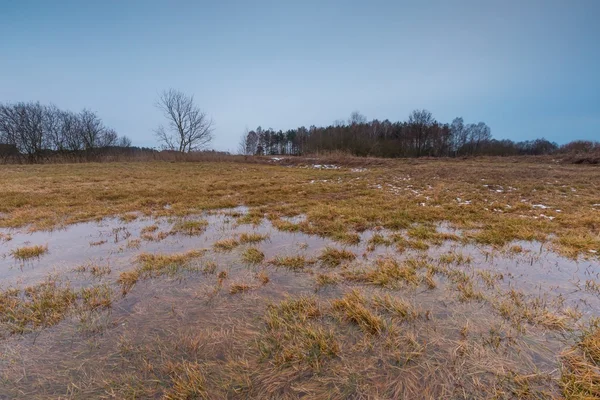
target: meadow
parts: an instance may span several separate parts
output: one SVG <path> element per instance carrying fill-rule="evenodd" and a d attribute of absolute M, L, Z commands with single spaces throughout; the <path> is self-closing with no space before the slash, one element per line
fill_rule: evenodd
<path fill-rule="evenodd" d="M 499 158 L 384 160 L 353 158 L 305 158 L 280 156 L 205 162 L 167 162 L 161 161 L 1 166 L 0 171 L 0 398 L 108 398 L 129 399 L 258 398 L 378 399 L 397 398 L 536 398 L 592 399 L 600 397 L 600 169 L 593 165 L 568 165 L 549 158 Z"/>

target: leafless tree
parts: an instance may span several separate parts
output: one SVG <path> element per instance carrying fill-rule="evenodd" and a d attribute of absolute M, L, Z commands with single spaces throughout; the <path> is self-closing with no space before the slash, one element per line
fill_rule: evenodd
<path fill-rule="evenodd" d="M 193 96 L 189 96 L 180 91 L 174 89 L 170 89 L 161 93 L 156 106 L 161 111 L 168 122 L 166 127 L 161 124 L 155 131 L 157 138 L 165 149 L 183 152 L 188 152 L 203 149 L 209 144 L 213 137 L 213 121 L 195 104 Z"/>
<path fill-rule="evenodd" d="M 409 116 L 408 123 L 411 127 L 411 132 L 414 143 L 414 147 L 416 151 L 416 155 L 420 157 L 424 154 L 430 139 L 431 128 L 436 122 L 432 115 L 432 113 L 424 109 L 420 110 L 414 110 Z"/>
<path fill-rule="evenodd" d="M 129 148 L 132 144 L 132 142 L 130 138 L 126 136 L 123 136 L 119 138 L 116 145 L 119 147 Z"/>
<path fill-rule="evenodd" d="M 349 125 L 363 124 L 367 122 L 367 117 L 362 114 L 358 111 L 353 111 L 350 116 L 348 122 Z"/>

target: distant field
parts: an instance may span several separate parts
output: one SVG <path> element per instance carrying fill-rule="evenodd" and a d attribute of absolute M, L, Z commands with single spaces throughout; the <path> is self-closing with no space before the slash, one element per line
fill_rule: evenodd
<path fill-rule="evenodd" d="M 300 398 L 540 398 L 561 396 L 578 399 L 600 397 L 600 167 L 558 164 L 547 159 L 393 160 L 378 161 L 275 158 L 254 162 L 149 162 L 47 165 L 8 165 L 0 170 L 0 398 Z"/>

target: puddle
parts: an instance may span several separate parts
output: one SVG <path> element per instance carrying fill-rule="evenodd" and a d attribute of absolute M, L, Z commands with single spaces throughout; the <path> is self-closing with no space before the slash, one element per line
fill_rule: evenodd
<path fill-rule="evenodd" d="M 160 371 L 159 363 L 179 362 L 195 352 L 214 379 L 244 379 L 253 386 L 218 393 L 218 397 L 266 397 L 286 393 L 301 397 L 297 389 L 279 382 L 267 385 L 258 371 L 275 374 L 254 347 L 264 328 L 263 319 L 268 306 L 297 295 L 315 296 L 327 311 L 331 302 L 358 288 L 368 297 L 399 295 L 427 315 L 412 322 L 397 324 L 399 335 L 415 345 L 414 360 L 406 354 L 406 346 L 392 351 L 387 347 L 390 334 L 379 337 L 363 335 L 358 328 L 332 317 L 324 318 L 324 324 L 335 324 L 342 347 L 340 356 L 327 362 L 340 379 L 362 376 L 367 389 L 382 388 L 386 392 L 411 394 L 426 390 L 436 396 L 457 396 L 456 386 L 485 391 L 502 381 L 499 370 L 551 380 L 538 384 L 557 394 L 558 354 L 574 340 L 575 333 L 528 324 L 520 331 L 498 313 L 497 306 L 511 290 L 521 291 L 527 300 L 536 300 L 558 315 L 569 307 L 582 314 L 577 324 L 600 315 L 600 292 L 586 289 L 586 280 L 600 281 L 600 263 L 567 259 L 545 249 L 540 243 L 518 242 L 519 252 L 447 242 L 424 251 L 409 249 L 399 254 L 394 245 L 369 247 L 368 241 L 376 234 L 391 238 L 392 231 L 362 232 L 359 245 L 343 245 L 332 240 L 302 233 L 278 232 L 266 219 L 259 225 L 238 225 L 235 216 L 246 213 L 245 208 L 206 214 L 183 221 L 207 220 L 208 224 L 201 234 L 191 236 L 172 232 L 181 220 L 140 218 L 130 222 L 114 219 L 73 225 L 59 231 L 30 233 L 17 230 L 0 230 L 13 239 L 0 243 L 0 287 L 23 288 L 44 281 L 49 274 L 57 274 L 80 288 L 106 281 L 119 293 L 116 283 L 119 273 L 133 269 L 140 253 L 181 253 L 189 250 L 208 249 L 199 262 L 215 262 L 215 273 L 187 272 L 140 281 L 124 296 L 115 298 L 111 309 L 84 321 L 70 316 L 57 325 L 30 334 L 9 336 L 0 342 L 0 378 L 7 384 L 0 388 L 0 398 L 57 396 L 94 397 L 110 396 L 123 397 L 139 386 L 140 396 L 156 397 L 157 380 L 168 386 L 172 375 Z M 485 295 L 485 300 L 461 301 L 451 275 L 438 274 L 434 277 L 437 287 L 429 289 L 423 284 L 390 288 L 344 280 L 343 274 L 370 268 L 380 259 L 387 257 L 400 261 L 418 258 L 438 267 L 447 255 L 462 256 L 463 262 L 449 261 L 450 271 L 467 275 Z M 266 263 L 250 266 L 241 261 L 243 251 L 251 246 L 261 249 L 267 261 L 279 256 L 302 256 L 313 260 L 327 247 L 350 250 L 358 258 L 333 269 L 317 264 L 296 272 Z M 264 242 L 241 245 L 228 252 L 213 251 L 215 241 L 239 237 L 243 233 L 256 233 L 269 236 Z M 13 259 L 10 251 L 23 246 L 48 245 L 48 253 L 24 263 Z M 307 372 L 288 377 L 298 385 L 308 382 L 307 396 L 319 397 L 320 384 Z M 77 267 L 88 264 L 109 266 L 111 272 L 97 279 L 74 271 Z M 315 280 L 319 274 L 335 276 L 339 284 L 316 287 Z M 486 287 L 482 271 L 490 271 L 496 284 Z M 230 294 L 235 283 L 249 285 L 243 293 Z M 461 234 L 444 224 L 437 232 Z M 339 388 L 344 385 L 326 371 L 322 372 Z M 403 354 L 397 365 L 389 364 L 398 351 Z M 257 279 L 259 271 L 268 276 L 268 283 Z M 246 372 L 233 372 L 240 362 Z M 398 377 L 399 367 L 411 372 Z M 285 220 L 298 223 L 303 215 Z M 227 271 L 227 278 L 218 278 L 221 271 Z M 216 384 L 213 390 L 226 390 Z"/>

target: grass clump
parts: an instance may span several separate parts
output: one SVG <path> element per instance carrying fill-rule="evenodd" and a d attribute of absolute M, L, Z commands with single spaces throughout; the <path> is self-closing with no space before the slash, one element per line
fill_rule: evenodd
<path fill-rule="evenodd" d="M 396 260 L 389 258 L 377 259 L 375 268 L 369 269 L 364 269 L 344 272 L 343 275 L 347 280 L 366 283 L 379 286 L 390 287 L 396 286 L 402 282 L 413 285 L 418 285 L 420 282 L 420 277 L 418 276 L 415 263 L 406 262 L 400 265 Z"/>
<path fill-rule="evenodd" d="M 230 239 L 225 239 L 217 241 L 213 244 L 214 249 L 218 251 L 230 251 L 232 250 L 240 244 L 237 240 L 233 238 L 228 238 Z"/>
<path fill-rule="evenodd" d="M 403 320 L 409 321 L 414 320 L 419 317 L 420 314 L 416 307 L 411 304 L 407 301 L 403 299 L 390 296 L 391 295 L 387 294 L 383 296 L 374 296 L 372 301 L 376 308 L 384 310 L 398 316 Z"/>
<path fill-rule="evenodd" d="M 257 273 L 255 277 L 262 285 L 267 285 L 265 284 L 269 283 L 270 279 L 268 275 L 265 271 L 261 271 Z"/>
<path fill-rule="evenodd" d="M 204 220 L 182 220 L 184 221 L 179 221 L 173 225 L 171 233 L 176 233 L 191 236 L 199 235 L 203 233 L 209 225 L 208 221 Z"/>
<path fill-rule="evenodd" d="M 367 333 L 374 334 L 381 334 L 385 328 L 385 324 L 383 318 L 369 310 L 366 306 L 366 301 L 362 295 L 357 291 L 353 290 L 340 299 L 334 300 L 332 304 L 334 309 L 341 312 L 346 319 L 358 325 L 360 329 Z"/>
<path fill-rule="evenodd" d="M 156 224 L 154 224 L 146 226 L 140 230 L 140 235 L 149 234 L 156 232 L 159 228 L 160 227 Z"/>
<path fill-rule="evenodd" d="M 338 355 L 340 347 L 332 330 L 324 326 L 322 319 L 322 314 L 315 297 L 301 296 L 297 298 L 289 298 L 282 301 L 278 304 L 269 306 L 264 319 L 266 326 L 266 330 L 257 343 L 263 358 L 271 360 L 279 367 L 299 365 L 306 365 L 314 369 L 319 370 L 323 362 Z"/>
<path fill-rule="evenodd" d="M 164 400 L 208 399 L 210 398 L 206 389 L 206 379 L 203 370 L 198 362 L 183 361 L 175 364 L 171 362 L 167 366 L 172 383 L 171 387 L 164 394 Z"/>
<path fill-rule="evenodd" d="M 287 268 L 291 270 L 299 270 L 303 269 L 306 265 L 311 263 L 311 261 L 308 261 L 304 256 L 300 255 L 294 256 L 277 256 L 269 263 L 278 267 L 283 267 Z"/>
<path fill-rule="evenodd" d="M 248 291 L 252 288 L 250 285 L 243 283 L 232 283 L 229 290 L 230 294 L 236 294 L 242 292 Z"/>
<path fill-rule="evenodd" d="M 11 333 L 23 333 L 27 331 L 54 325 L 61 321 L 77 299 L 77 293 L 67 285 L 63 285 L 55 279 L 48 278 L 45 282 L 29 287 L 22 291 L 13 289 L 0 293 L 0 325 L 3 331 Z"/>
<path fill-rule="evenodd" d="M 578 344 L 566 351 L 561 355 L 562 365 L 561 384 L 564 397 L 570 400 L 596 399 L 600 397 L 600 320 L 596 319 L 591 322 L 590 328 L 584 331 L 580 339 Z"/>
<path fill-rule="evenodd" d="M 320 288 L 327 285 L 334 285 L 338 283 L 338 280 L 336 276 L 329 274 L 318 274 L 316 277 L 316 282 L 317 288 Z"/>
<path fill-rule="evenodd" d="M 351 261 L 355 259 L 356 255 L 352 252 L 344 249 L 340 250 L 335 248 L 326 247 L 321 253 L 318 259 L 323 265 L 330 267 L 335 267 L 340 266 L 342 262 L 347 261 Z"/>
<path fill-rule="evenodd" d="M 131 271 L 125 271 L 120 274 L 117 282 L 121 285 L 122 293 L 124 295 L 128 293 L 138 281 L 141 277 L 140 270 L 136 269 Z"/>
<path fill-rule="evenodd" d="M 11 251 L 11 254 L 14 259 L 24 261 L 40 257 L 48 252 L 48 245 L 35 245 L 33 246 L 29 246 L 21 247 Z"/>
<path fill-rule="evenodd" d="M 472 260 L 471 256 L 464 256 L 462 253 L 451 252 L 439 255 L 439 263 L 442 264 L 447 264 L 447 265 L 451 264 L 460 265 L 471 264 Z"/>
<path fill-rule="evenodd" d="M 87 265 L 82 265 L 74 269 L 75 272 L 83 273 L 86 272 L 90 273 L 92 276 L 97 277 L 101 277 L 107 275 L 109 275 L 112 271 L 110 267 L 111 266 L 105 265 L 107 266 L 101 266 L 94 264 L 89 264 Z"/>
<path fill-rule="evenodd" d="M 242 233 L 239 238 L 239 242 L 242 244 L 257 243 L 259 243 L 265 240 L 270 236 L 266 234 L 261 234 L 254 232 L 252 233 Z"/>
<path fill-rule="evenodd" d="M 105 284 L 103 285 L 83 288 L 80 292 L 81 297 L 83 301 L 84 308 L 90 310 L 103 309 L 110 308 L 112 304 L 112 300 L 113 294 L 112 288 L 108 285 Z"/>
<path fill-rule="evenodd" d="M 137 256 L 137 261 L 140 265 L 140 272 L 147 274 L 151 276 L 156 276 L 171 272 L 175 272 L 180 269 L 187 266 L 192 259 L 200 257 L 206 252 L 203 250 L 192 250 L 184 253 L 168 254 L 159 254 L 143 253 Z"/>
<path fill-rule="evenodd" d="M 379 246 L 383 245 L 384 246 L 389 246 L 393 244 L 392 240 L 386 238 L 382 235 L 378 233 L 376 233 L 369 239 L 368 244 L 374 246 Z"/>
<path fill-rule="evenodd" d="M 257 248 L 253 247 L 251 247 L 247 249 L 242 253 L 242 257 L 243 261 L 249 264 L 257 264 L 261 263 L 264 259 L 265 257 L 264 253 Z"/>
<path fill-rule="evenodd" d="M 139 279 L 149 277 L 155 277 L 163 275 L 171 275 L 183 269 L 196 270 L 189 265 L 192 259 L 200 257 L 205 253 L 205 250 L 192 250 L 184 253 L 170 254 L 157 254 L 143 253 L 139 255 L 135 261 L 139 264 L 134 270 L 121 272 L 118 281 L 122 288 L 122 293 L 125 294 L 136 284 Z"/>

